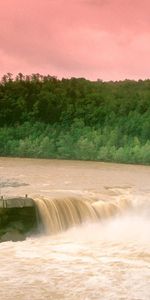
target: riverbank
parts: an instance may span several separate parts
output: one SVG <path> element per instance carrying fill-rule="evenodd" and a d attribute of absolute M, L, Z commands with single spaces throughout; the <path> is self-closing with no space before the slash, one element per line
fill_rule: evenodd
<path fill-rule="evenodd" d="M 26 123 L 12 127 L 6 127 L 0 128 L 0 156 L 37 158 L 58 159 L 78 160 L 111 162 L 120 163 L 150 165 L 150 140 L 143 140 L 136 136 L 128 136 L 124 133 L 121 134 L 119 127 L 112 127 L 106 126 L 102 128 L 97 128 L 85 126 L 79 122 L 74 122 L 71 127 L 63 128 L 60 124 L 51 125 L 40 123 L 30 123 L 26 122 Z"/>

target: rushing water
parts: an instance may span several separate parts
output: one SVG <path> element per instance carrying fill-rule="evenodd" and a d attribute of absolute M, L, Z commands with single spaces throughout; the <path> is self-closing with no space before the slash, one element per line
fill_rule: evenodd
<path fill-rule="evenodd" d="M 33 236 L 22 242 L 6 242 L 0 244 L 0 300 L 43 300 L 47 299 L 84 300 L 101 299 L 128 300 L 150 300 L 150 222 L 149 218 L 150 210 L 150 167 L 84 162 L 22 159 L 0 158 L 0 177 L 1 195 L 22 195 L 27 194 L 35 199 L 41 213 L 46 230 L 52 226 L 53 235 L 45 235 Z M 62 232 L 65 219 L 70 228 Z M 49 214 L 52 214 L 56 223 L 51 221 Z M 59 216 L 55 217 L 56 212 L 59 212 Z M 83 218 L 83 223 L 79 222 Z M 79 208 L 79 214 L 76 213 Z"/>
<path fill-rule="evenodd" d="M 70 197 L 60 198 L 62 197 L 56 198 L 50 198 L 52 197 L 44 198 L 41 197 L 34 199 L 38 212 L 39 217 L 43 226 L 41 228 L 43 232 L 50 235 L 62 232 L 66 230 L 71 227 L 74 227 L 80 224 L 91 222 L 99 222 L 109 218 L 113 216 L 119 215 L 121 213 L 126 209 L 130 207 L 131 208 L 130 202 L 125 199 L 120 198 L 120 201 L 104 201 L 93 199 L 89 199 Z"/>

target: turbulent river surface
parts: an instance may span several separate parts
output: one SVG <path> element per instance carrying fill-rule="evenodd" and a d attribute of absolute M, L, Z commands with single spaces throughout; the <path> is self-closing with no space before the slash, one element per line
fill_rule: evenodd
<path fill-rule="evenodd" d="M 102 300 L 150 300 L 150 294 L 150 174 L 150 167 L 131 165 L 110 164 L 95 162 L 89 162 L 54 160 L 21 159 L 15 158 L 0 158 L 0 190 L 1 196 L 9 196 L 16 195 L 23 196 L 27 194 L 34 199 L 42 214 L 43 220 L 47 220 L 47 211 L 51 218 L 50 223 L 45 221 L 47 230 L 53 223 L 54 213 L 57 213 L 59 221 L 66 220 L 70 213 L 68 221 L 71 226 L 62 232 L 60 226 L 57 231 L 53 230 L 44 234 L 33 236 L 22 242 L 5 242 L 0 244 L 0 300 L 48 300 L 53 299 L 58 300 Z M 85 221 L 81 224 L 75 222 L 80 215 Z M 82 204 L 86 202 L 86 207 Z M 100 219 L 96 217 L 100 215 Z"/>

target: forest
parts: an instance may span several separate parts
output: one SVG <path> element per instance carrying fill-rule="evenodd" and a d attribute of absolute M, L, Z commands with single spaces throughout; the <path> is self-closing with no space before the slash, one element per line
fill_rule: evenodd
<path fill-rule="evenodd" d="M 150 79 L 134 81 L 134 80 L 115 81 L 103 82 L 100 78 L 96 81 L 92 81 L 82 78 L 58 79 L 57 77 L 48 75 L 44 76 L 39 74 L 25 75 L 20 73 L 14 78 L 12 74 L 8 73 L 1 78 L 0 85 L 0 156 L 28 157 L 43 158 L 72 159 L 104 161 L 126 163 L 150 164 Z"/>

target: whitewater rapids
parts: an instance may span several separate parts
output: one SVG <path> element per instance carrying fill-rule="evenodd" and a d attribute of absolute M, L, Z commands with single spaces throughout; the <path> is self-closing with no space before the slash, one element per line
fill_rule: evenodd
<path fill-rule="evenodd" d="M 77 228 L 73 228 L 63 233 L 51 236 L 45 236 L 33 237 L 23 242 L 19 242 L 15 243 L 11 242 L 4 243 L 0 245 L 0 267 L 1 265 L 0 280 L 1 300 L 8 300 L 12 299 L 21 300 L 35 300 L 56 299 L 75 300 L 79 299 L 84 300 L 108 299 L 149 300 L 150 293 L 150 222 L 148 218 L 141 217 L 137 215 L 127 215 L 99 224 L 87 224 Z"/>

